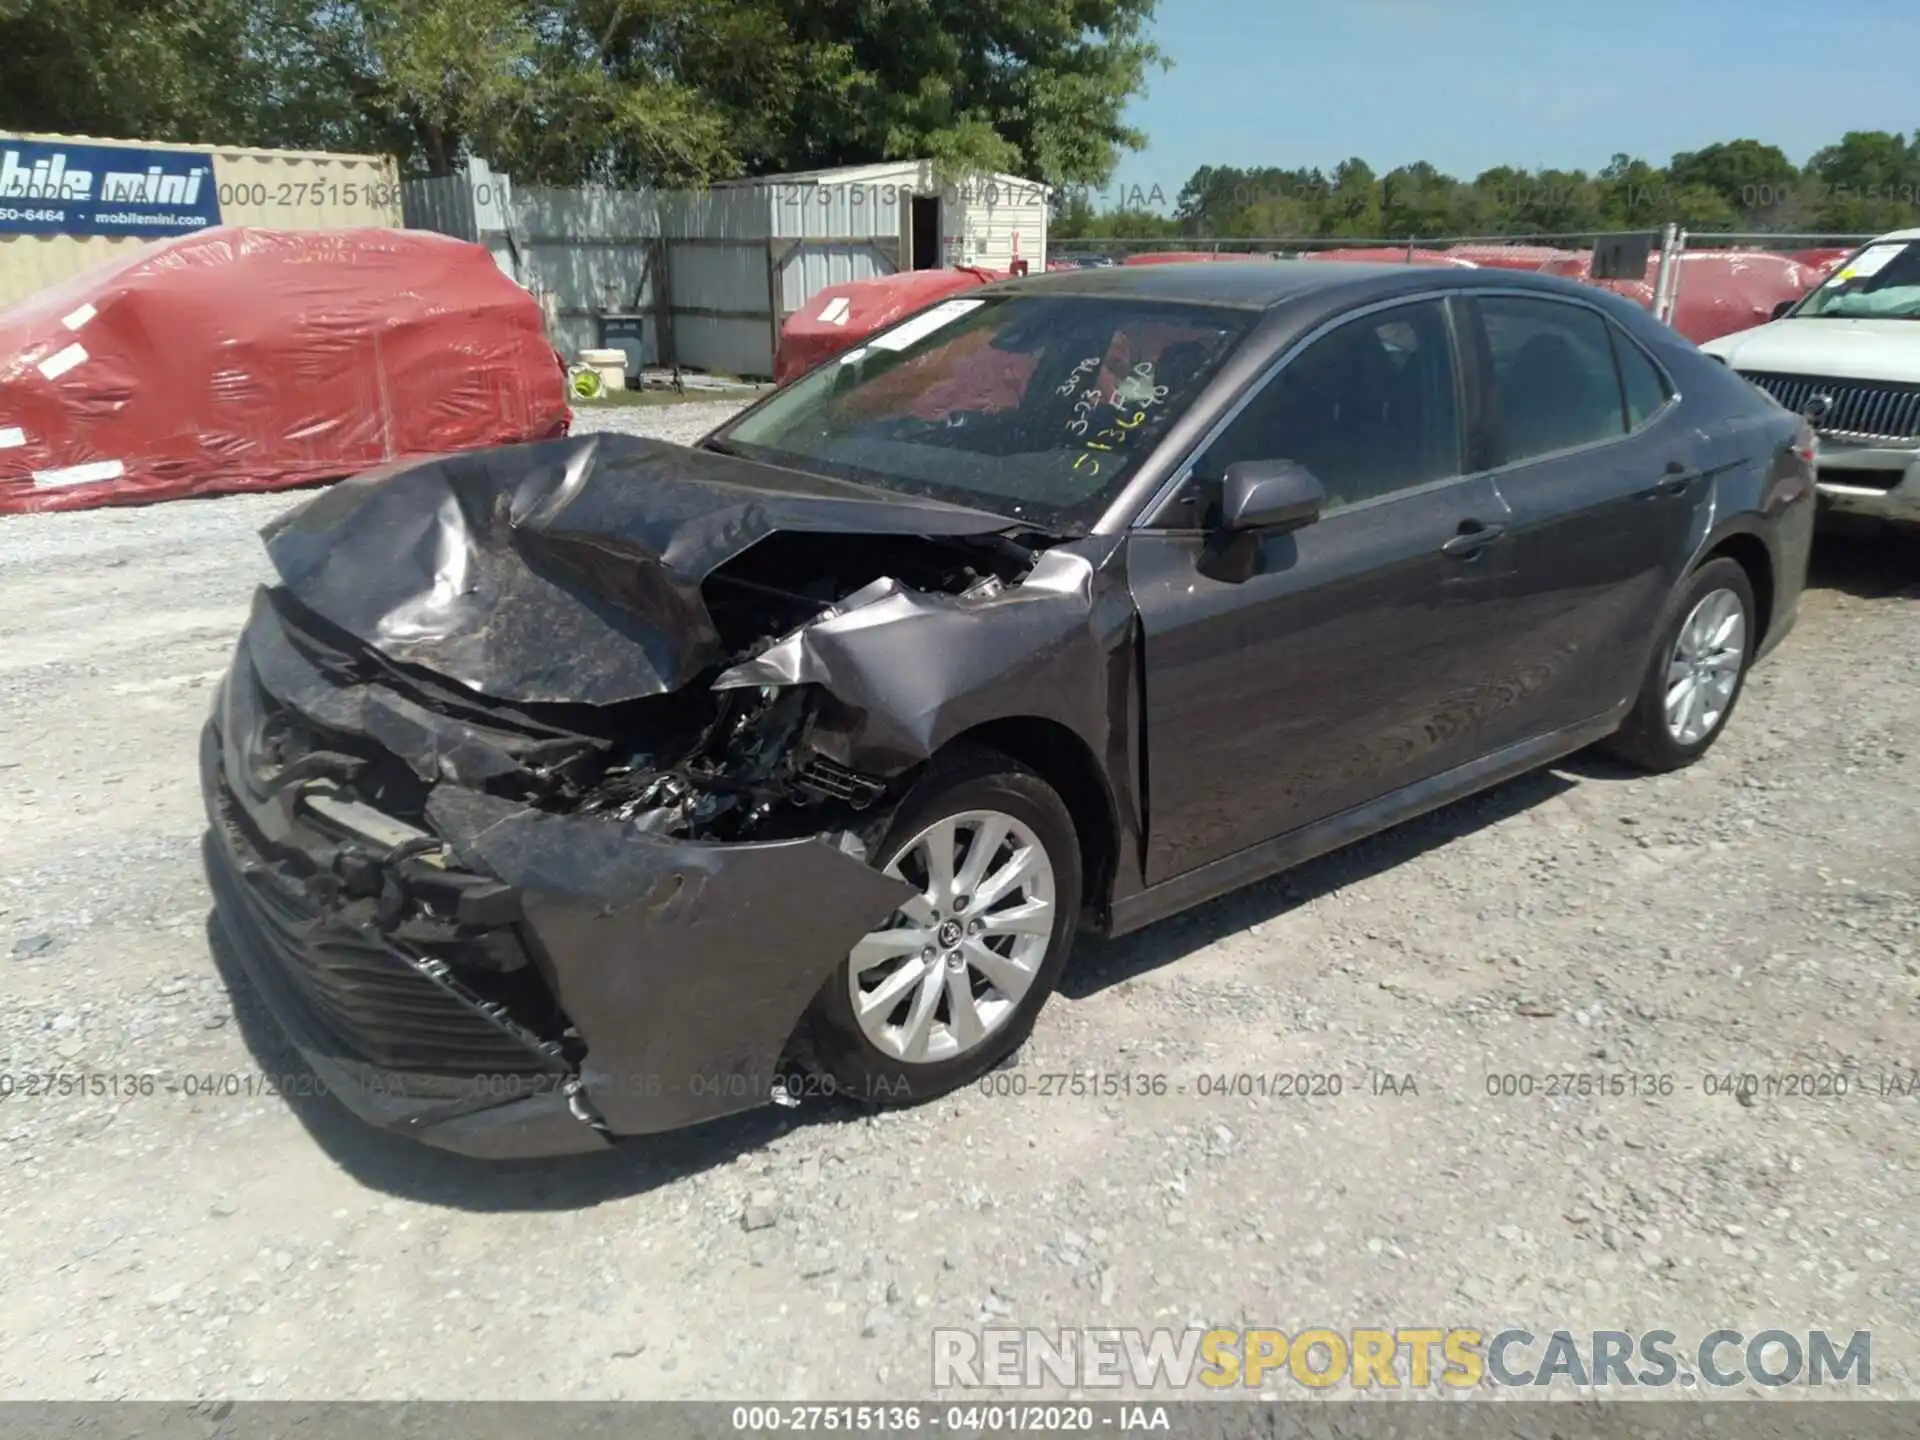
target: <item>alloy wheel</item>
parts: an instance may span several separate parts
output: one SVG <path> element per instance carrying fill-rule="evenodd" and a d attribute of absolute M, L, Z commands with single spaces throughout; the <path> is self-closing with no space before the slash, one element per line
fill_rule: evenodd
<path fill-rule="evenodd" d="M 934 821 L 907 842 L 883 872 L 917 886 L 921 893 L 853 947 L 847 971 L 852 1009 L 864 1036 L 885 1055 L 910 1063 L 938 1063 L 968 1054 L 1009 1022 L 1043 965 L 1055 925 L 1056 888 L 1052 861 L 1033 830 L 1017 818 L 996 810 L 972 810 Z"/>
<path fill-rule="evenodd" d="M 1741 677 L 1747 636 L 1747 619 L 1744 605 L 1734 590 L 1722 588 L 1711 591 L 1695 605 L 1680 628 L 1666 671 L 1665 720 L 1670 737 L 1681 746 L 1697 745 L 1713 733 L 1727 713 Z"/>

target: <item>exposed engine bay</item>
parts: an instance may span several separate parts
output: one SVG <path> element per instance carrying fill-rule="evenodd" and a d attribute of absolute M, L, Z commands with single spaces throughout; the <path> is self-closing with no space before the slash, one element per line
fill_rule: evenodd
<path fill-rule="evenodd" d="M 711 689 L 711 681 L 731 665 L 749 660 L 807 624 L 846 614 L 905 587 L 973 602 L 988 599 L 1029 572 L 1034 552 L 996 536 L 944 540 L 779 534 L 767 538 L 708 577 L 701 590 L 732 657 L 684 691 L 633 705 L 598 777 L 573 798 L 579 812 L 626 820 L 645 832 L 731 842 L 815 830 L 848 812 L 866 812 L 888 792 L 887 780 L 835 762 L 808 741 L 821 706 L 835 703 L 814 686 Z"/>

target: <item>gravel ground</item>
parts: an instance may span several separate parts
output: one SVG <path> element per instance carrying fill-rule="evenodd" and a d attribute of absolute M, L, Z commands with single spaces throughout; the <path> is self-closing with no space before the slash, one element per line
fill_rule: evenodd
<path fill-rule="evenodd" d="M 1910 541 L 1823 541 L 1798 632 L 1754 680 L 1729 733 L 1707 762 L 1670 778 L 1632 778 L 1585 759 L 1511 784 L 1119 943 L 1087 945 L 1002 1088 L 869 1119 L 827 1105 L 767 1112 L 574 1163 L 484 1166 L 384 1138 L 306 1097 L 166 1093 L 189 1077 L 260 1076 L 293 1068 L 247 993 L 235 1001 L 207 937 L 194 740 L 264 560 L 253 532 L 290 497 L 258 496 L 0 521 L 0 1073 L 159 1077 L 151 1097 L 13 1096 L 0 1104 L 0 1397 L 866 1397 L 926 1393 L 935 1325 L 1463 1325 L 1555 1328 L 1872 1330 L 1876 1395 L 1920 1394 L 1919 1103 L 1876 1088 L 1920 1063 L 1919 553 Z M 1583 1099 L 1489 1096 L 1488 1076 L 1568 1070 L 1673 1075 L 1670 1096 Z M 1855 1071 L 1847 1098 L 1706 1095 L 1705 1074 Z M 1202 1096 L 1202 1075 L 1337 1074 L 1339 1097 Z M 727 408 L 704 405 L 612 412 L 618 426 L 691 439 Z M 1168 1093 L 1118 1098 L 1040 1092 L 1064 1072 L 1125 1076 Z"/>

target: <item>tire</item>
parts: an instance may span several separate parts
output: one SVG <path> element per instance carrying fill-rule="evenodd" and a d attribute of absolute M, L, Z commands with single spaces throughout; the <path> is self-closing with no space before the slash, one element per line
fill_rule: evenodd
<path fill-rule="evenodd" d="M 969 745 L 937 758 L 897 810 L 873 856 L 876 869 L 899 864 L 903 877 L 933 893 L 917 840 L 949 818 L 967 838 L 968 849 L 955 854 L 955 879 L 966 880 L 973 848 L 996 822 L 963 818 L 994 814 L 1014 823 L 997 855 L 1014 858 L 1024 834 L 1037 844 L 1051 873 L 1051 921 L 1043 950 L 1025 966 L 993 966 L 1003 977 L 1022 971 L 1031 977 L 1019 998 L 1008 1000 L 969 962 L 964 969 L 973 1017 L 994 1016 L 981 1039 L 953 1053 L 909 1058 L 877 1044 L 868 1027 L 878 1024 L 910 1045 L 917 1003 L 929 987 L 942 990 L 929 1015 L 930 1045 L 954 1043 L 966 1027 L 954 1025 L 952 966 L 945 957 L 958 953 L 970 961 L 976 940 L 1019 953 L 1028 936 L 986 934 L 959 939 L 957 950 L 936 950 L 930 963 L 922 949 L 875 964 L 858 977 L 870 999 L 886 980 L 919 964 L 921 980 L 909 982 L 887 1014 L 905 1019 L 894 1027 L 872 1017 L 864 1027 L 854 1004 L 856 956 L 873 961 L 859 946 L 837 968 L 810 1010 L 807 1047 L 810 1066 L 831 1081 L 837 1093 L 864 1105 L 899 1106 L 931 1100 L 988 1074 L 1026 1041 L 1069 956 L 1081 907 L 1081 856 L 1073 820 L 1057 793 L 1032 770 L 995 751 Z M 991 917 L 1033 907 L 1030 898 L 1013 907 L 1002 903 L 1018 890 L 989 899 L 985 916 L 940 910 L 932 917 L 941 923 L 991 925 Z M 899 935 L 916 926 L 924 939 L 929 917 L 924 894 L 919 915 L 897 912 L 881 929 Z M 988 856 L 986 882 L 1003 874 Z"/>
<path fill-rule="evenodd" d="M 1651 656 L 1635 704 L 1619 730 L 1600 747 L 1618 759 L 1649 773 L 1666 773 L 1692 764 L 1708 751 L 1725 728 L 1741 696 L 1758 635 L 1756 609 L 1752 585 L 1742 565 L 1723 556 L 1701 566 L 1689 578 Z M 1676 662 L 1676 648 L 1683 632 L 1707 598 L 1729 592 L 1738 602 L 1741 620 L 1739 657 L 1732 668 L 1732 689 L 1704 729 L 1698 736 L 1677 734 L 1668 717 L 1669 670 Z"/>

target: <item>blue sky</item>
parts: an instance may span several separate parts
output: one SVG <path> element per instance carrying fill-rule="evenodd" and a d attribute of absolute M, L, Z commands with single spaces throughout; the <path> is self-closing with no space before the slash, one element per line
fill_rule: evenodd
<path fill-rule="evenodd" d="M 1176 67 L 1150 76 L 1149 93 L 1129 106 L 1128 120 L 1149 134 L 1148 149 L 1122 159 L 1111 194 L 1148 195 L 1157 184 L 1168 203 L 1199 164 L 1322 166 L 1359 154 L 1381 172 L 1422 158 L 1463 179 L 1498 164 L 1598 169 L 1618 150 L 1663 164 L 1674 152 L 1745 135 L 1779 145 L 1796 162 L 1849 129 L 1920 129 L 1920 0 L 1402 0 L 1160 0 L 1153 33 Z"/>

